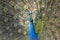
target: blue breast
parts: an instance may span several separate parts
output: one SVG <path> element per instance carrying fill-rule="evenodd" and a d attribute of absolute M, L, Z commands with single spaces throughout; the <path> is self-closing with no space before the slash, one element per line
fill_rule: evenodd
<path fill-rule="evenodd" d="M 34 23 L 32 22 L 30 22 L 30 40 L 38 40 L 38 35 L 35 31 L 34 27 Z"/>

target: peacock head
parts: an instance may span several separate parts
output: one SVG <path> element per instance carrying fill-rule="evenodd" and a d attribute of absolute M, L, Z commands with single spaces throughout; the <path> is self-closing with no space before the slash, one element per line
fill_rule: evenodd
<path fill-rule="evenodd" d="M 29 15 L 33 14 L 32 13 L 32 11 L 29 11 Z"/>
<path fill-rule="evenodd" d="M 32 15 L 32 11 L 29 11 L 29 15 L 28 20 L 29 22 L 33 22 Z"/>

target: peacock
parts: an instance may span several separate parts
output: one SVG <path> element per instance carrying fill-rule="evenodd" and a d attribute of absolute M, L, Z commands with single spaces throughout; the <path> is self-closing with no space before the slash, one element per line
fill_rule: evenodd
<path fill-rule="evenodd" d="M 38 33 L 35 32 L 35 28 L 33 27 L 35 27 L 33 21 L 31 13 L 32 14 L 31 10 L 29 13 L 28 22 L 29 20 L 30 32 L 30 40 L 38 40 Z"/>

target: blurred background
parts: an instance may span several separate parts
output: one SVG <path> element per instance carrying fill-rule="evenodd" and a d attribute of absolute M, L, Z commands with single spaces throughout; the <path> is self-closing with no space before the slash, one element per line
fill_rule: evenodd
<path fill-rule="evenodd" d="M 30 12 L 28 11 L 32 11 L 32 15 L 35 26 L 35 30 L 38 34 L 39 36 L 39 40 L 60 40 L 60 0 L 0 0 L 0 40 L 30 40 L 29 37 L 29 23 L 27 18 L 29 17 L 28 13 Z"/>

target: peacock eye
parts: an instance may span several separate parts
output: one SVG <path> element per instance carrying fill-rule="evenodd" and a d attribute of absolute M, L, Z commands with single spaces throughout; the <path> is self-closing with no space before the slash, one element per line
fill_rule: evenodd
<path fill-rule="evenodd" d="M 8 12 L 8 8 L 6 7 L 4 7 L 3 10 L 6 14 Z"/>

